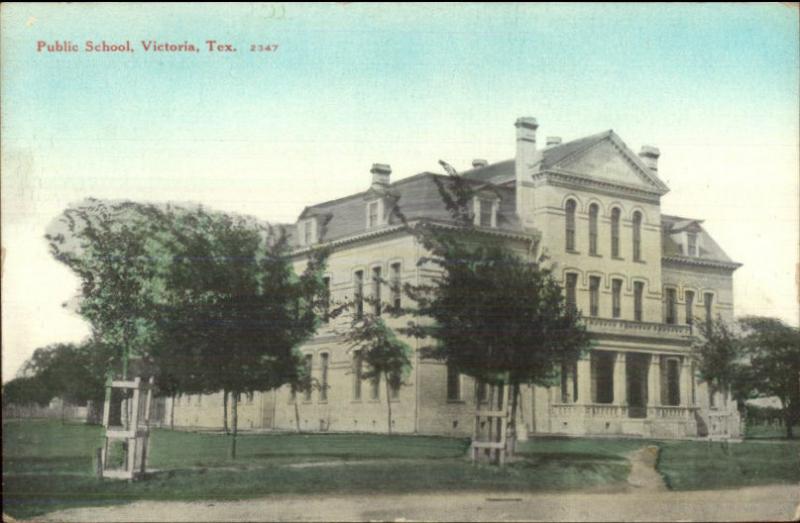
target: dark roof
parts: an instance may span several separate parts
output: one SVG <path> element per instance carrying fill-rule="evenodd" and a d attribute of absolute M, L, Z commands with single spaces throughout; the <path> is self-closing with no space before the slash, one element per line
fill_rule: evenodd
<path fill-rule="evenodd" d="M 663 214 L 661 215 L 662 233 L 662 255 L 670 257 L 684 257 L 688 258 L 682 251 L 681 245 L 674 240 L 672 235 L 684 230 L 691 224 L 696 224 L 696 229 L 700 237 L 698 259 L 703 260 L 724 262 L 725 263 L 735 263 L 730 258 L 705 230 L 700 224 L 702 220 Z"/>
<path fill-rule="evenodd" d="M 395 202 L 408 221 L 426 219 L 445 223 L 453 221 L 441 198 L 434 178 L 447 179 L 446 175 L 425 172 L 393 183 L 385 191 L 387 207 Z M 307 207 L 302 213 L 302 217 L 326 215 L 330 217 L 325 227 L 321 241 L 331 241 L 366 232 L 366 201 L 377 197 L 381 194 L 372 189 L 349 196 Z M 497 220 L 498 229 L 516 232 L 523 231 L 515 214 L 515 192 L 513 188 L 497 186 L 483 182 L 472 181 L 476 189 L 491 188 L 500 198 Z M 389 215 L 389 225 L 401 223 L 396 217 Z"/>

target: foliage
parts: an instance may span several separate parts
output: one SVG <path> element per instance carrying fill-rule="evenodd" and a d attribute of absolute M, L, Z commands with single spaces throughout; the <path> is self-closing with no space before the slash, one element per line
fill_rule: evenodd
<path fill-rule="evenodd" d="M 48 405 L 55 395 L 43 380 L 37 376 L 21 376 L 13 379 L 2 386 L 2 399 L 3 405 L 30 405 L 35 404 L 43 407 Z"/>
<path fill-rule="evenodd" d="M 46 236 L 53 256 L 72 270 L 81 280 L 81 293 L 77 311 L 90 323 L 93 339 L 103 346 L 113 348 L 111 364 L 126 378 L 129 357 L 145 355 L 151 341 L 148 319 L 155 299 L 158 266 L 152 262 L 149 250 L 153 233 L 152 224 L 143 211 L 144 205 L 128 202 L 103 202 L 93 198 L 65 210 L 50 227 L 50 231 Z"/>
<path fill-rule="evenodd" d="M 702 336 L 697 338 L 693 345 L 693 356 L 696 363 L 697 372 L 701 380 L 709 384 L 709 391 L 730 391 L 734 399 L 743 404 L 744 400 L 753 396 L 753 378 L 750 367 L 746 360 L 745 347 L 740 336 L 718 316 L 717 320 L 706 322 L 702 329 Z"/>
<path fill-rule="evenodd" d="M 748 354 L 756 388 L 760 395 L 778 397 L 782 404 L 787 437 L 793 437 L 793 426 L 800 418 L 800 329 L 790 326 L 775 318 L 750 316 L 739 319 L 744 332 L 744 344 Z"/>
<path fill-rule="evenodd" d="M 411 349 L 408 344 L 399 339 L 393 330 L 389 327 L 381 316 L 374 313 L 365 313 L 360 317 L 354 316 L 349 329 L 344 338 L 350 350 L 359 351 L 361 363 L 365 366 L 360 376 L 367 381 L 379 382 L 382 378 L 386 387 L 387 423 L 389 435 L 392 431 L 392 416 L 391 411 L 392 391 L 399 389 L 410 372 L 411 366 Z"/>
<path fill-rule="evenodd" d="M 441 196 L 456 225 L 451 228 L 420 225 L 413 232 L 431 255 L 420 262 L 436 271 L 430 282 L 414 286 L 406 285 L 406 291 L 417 307 L 406 312 L 417 318 L 403 331 L 413 336 L 432 341 L 423 351 L 428 356 L 447 361 L 461 372 L 486 382 L 531 383 L 547 383 L 553 378 L 560 363 L 574 362 L 589 345 L 589 337 L 577 312 L 568 309 L 561 286 L 551 267 L 545 267 L 546 258 L 530 259 L 534 240 L 513 252 L 506 240 L 474 228 L 470 204 L 474 191 L 469 183 L 449 168 L 450 176 L 443 180 L 435 178 Z"/>

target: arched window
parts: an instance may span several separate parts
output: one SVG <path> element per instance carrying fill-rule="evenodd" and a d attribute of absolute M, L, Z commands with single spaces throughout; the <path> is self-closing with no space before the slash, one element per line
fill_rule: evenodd
<path fill-rule="evenodd" d="M 576 202 L 571 199 L 566 202 L 565 208 L 566 216 L 566 251 L 575 251 L 575 222 Z"/>
<path fill-rule="evenodd" d="M 598 218 L 599 206 L 594 203 L 589 206 L 589 253 L 593 255 L 597 255 Z"/>
<path fill-rule="evenodd" d="M 613 208 L 611 214 L 611 256 L 617 258 L 620 256 L 619 249 L 620 217 L 621 213 L 619 208 Z"/>
<path fill-rule="evenodd" d="M 641 233 L 642 215 L 639 211 L 633 212 L 633 261 L 641 261 Z"/>

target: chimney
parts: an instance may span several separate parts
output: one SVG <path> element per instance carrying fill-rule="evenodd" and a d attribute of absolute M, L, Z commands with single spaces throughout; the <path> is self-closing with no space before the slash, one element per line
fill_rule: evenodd
<path fill-rule="evenodd" d="M 515 123 L 516 131 L 516 146 L 515 169 L 516 186 L 515 195 L 517 215 L 522 223 L 529 222 L 532 218 L 532 209 L 526 209 L 526 203 L 529 199 L 525 197 L 530 188 L 524 188 L 525 182 L 530 182 L 531 166 L 535 163 L 537 155 L 536 138 L 536 131 L 538 127 L 537 119 L 531 117 L 522 117 L 517 119 Z"/>
<path fill-rule="evenodd" d="M 658 159 L 660 155 L 660 151 L 657 147 L 648 145 L 643 145 L 639 153 L 639 155 L 644 164 L 652 171 L 657 174 L 658 170 Z"/>
<path fill-rule="evenodd" d="M 488 161 L 484 159 L 473 159 L 472 164 L 473 168 L 476 169 L 480 168 L 485 167 L 488 165 Z"/>
<path fill-rule="evenodd" d="M 552 136 L 548 136 L 546 139 L 546 148 L 555 147 L 553 146 L 559 145 L 563 142 L 562 141 L 561 137 Z"/>
<path fill-rule="evenodd" d="M 375 189 L 384 189 L 389 186 L 390 182 L 391 169 L 390 165 L 386 164 L 374 163 L 371 168 L 372 180 L 371 187 Z"/>

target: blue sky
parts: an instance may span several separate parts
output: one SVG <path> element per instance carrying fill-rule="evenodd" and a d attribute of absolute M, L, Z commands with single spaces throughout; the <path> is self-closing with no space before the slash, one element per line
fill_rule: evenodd
<path fill-rule="evenodd" d="M 3 4 L 2 9 L 2 159 L 4 272 L 3 277 L 3 380 L 7 380 L 22 360 L 41 344 L 82 338 L 87 332 L 84 322 L 59 307 L 75 292 L 76 281 L 48 255 L 42 235 L 47 224 L 70 203 L 87 196 L 149 200 L 198 201 L 216 208 L 251 213 L 268 220 L 293 221 L 304 206 L 364 189 L 372 162 L 391 163 L 394 179 L 437 168 L 440 157 L 462 169 L 476 156 L 494 161 L 513 157 L 513 121 L 522 114 L 538 117 L 541 134 L 574 138 L 612 128 L 634 149 L 647 142 L 662 148 L 660 174 L 673 191 L 663 200 L 663 211 L 699 217 L 731 257 L 746 264 L 736 275 L 736 312 L 772 314 L 797 324 L 797 290 L 794 284 L 798 242 L 798 9 L 780 4 L 612 4 L 602 5 L 445 4 L 377 5 L 347 4 L 206 4 L 153 6 L 148 4 Z M 137 51 L 120 55 L 36 53 L 37 40 L 103 41 L 131 41 Z M 207 38 L 234 44 L 237 53 L 144 53 L 137 42 L 150 39 L 203 46 Z M 275 53 L 251 53 L 248 46 L 278 43 Z"/>

